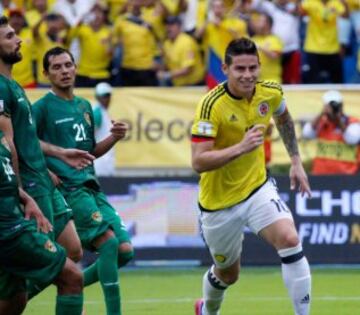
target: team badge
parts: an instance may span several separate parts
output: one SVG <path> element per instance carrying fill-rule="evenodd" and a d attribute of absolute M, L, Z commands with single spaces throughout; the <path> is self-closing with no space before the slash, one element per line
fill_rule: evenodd
<path fill-rule="evenodd" d="M 84 113 L 84 118 L 85 120 L 88 124 L 89 125 L 91 126 L 92 125 L 91 122 L 90 114 L 87 112 Z"/>
<path fill-rule="evenodd" d="M 212 123 L 211 123 L 207 121 L 200 121 L 198 124 L 198 132 L 200 135 L 211 136 L 212 134 L 213 127 Z"/>
<path fill-rule="evenodd" d="M 222 263 L 224 263 L 225 262 L 227 258 L 223 255 L 219 254 L 215 254 L 214 257 L 215 258 L 217 262 Z"/>
<path fill-rule="evenodd" d="M 10 147 L 5 137 L 2 137 L 1 139 L 1 143 L 8 151 L 12 151 L 10 149 Z"/>
<path fill-rule="evenodd" d="M 269 104 L 265 102 L 264 102 L 260 104 L 259 103 L 258 109 L 259 115 L 263 117 L 266 116 L 266 115 L 269 111 Z"/>
<path fill-rule="evenodd" d="M 46 240 L 48 241 L 44 244 L 44 248 L 49 251 L 55 253 L 57 250 L 56 246 L 54 244 L 51 240 Z"/>
<path fill-rule="evenodd" d="M 93 220 L 97 222 L 101 222 L 102 220 L 102 215 L 99 211 L 95 211 L 97 212 L 94 212 L 91 216 Z"/>

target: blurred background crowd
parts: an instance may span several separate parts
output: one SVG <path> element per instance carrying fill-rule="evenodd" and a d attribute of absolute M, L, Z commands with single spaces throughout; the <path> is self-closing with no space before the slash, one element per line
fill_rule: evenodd
<path fill-rule="evenodd" d="M 60 45 L 69 48 L 76 58 L 78 68 L 76 82 L 77 87 L 93 87 L 100 82 L 107 82 L 114 86 L 186 86 L 207 84 L 210 88 L 224 79 L 221 69 L 221 62 L 227 44 L 236 37 L 250 36 L 258 45 L 262 67 L 261 78 L 287 84 L 312 83 L 360 83 L 359 67 L 360 17 L 360 2 L 356 0 L 143 0 L 1 0 L 0 13 L 9 17 L 10 23 L 22 40 L 23 60 L 14 67 L 14 78 L 24 87 L 47 87 L 48 83 L 42 74 L 42 58 L 45 51 L 54 46 Z"/>

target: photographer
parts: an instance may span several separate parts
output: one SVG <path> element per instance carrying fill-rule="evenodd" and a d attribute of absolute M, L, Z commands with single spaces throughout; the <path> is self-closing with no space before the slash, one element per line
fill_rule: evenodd
<path fill-rule="evenodd" d="M 324 108 L 321 114 L 312 121 L 305 124 L 301 133 L 305 139 L 313 139 L 317 138 L 317 146 L 316 155 L 313 161 L 312 173 L 316 175 L 325 174 L 356 174 L 360 168 L 360 120 L 343 113 L 343 99 L 341 93 L 335 90 L 331 90 L 324 93 L 323 98 Z"/>

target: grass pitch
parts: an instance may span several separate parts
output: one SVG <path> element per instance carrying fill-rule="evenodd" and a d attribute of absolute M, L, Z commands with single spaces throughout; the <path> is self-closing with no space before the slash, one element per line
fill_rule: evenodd
<path fill-rule="evenodd" d="M 201 294 L 201 285 L 204 268 L 184 269 L 125 269 L 120 272 L 123 311 L 124 315 L 189 315 L 194 314 L 193 307 L 194 302 Z M 244 267 L 241 272 L 239 281 L 227 291 L 225 300 L 222 309 L 222 315 L 293 315 L 292 307 L 283 284 L 279 268 L 254 268 Z M 360 314 L 360 269 L 344 269 L 340 267 L 335 269 L 312 269 L 313 281 L 312 315 L 349 315 Z M 37 297 L 30 301 L 24 315 L 50 315 L 55 313 L 55 290 L 52 286 Z M 85 307 L 87 315 L 106 315 L 105 311 L 102 292 L 100 286 L 96 284 L 85 289 Z"/>

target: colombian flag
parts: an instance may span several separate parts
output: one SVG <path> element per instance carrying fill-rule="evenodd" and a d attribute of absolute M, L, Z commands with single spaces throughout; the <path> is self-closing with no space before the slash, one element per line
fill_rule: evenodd
<path fill-rule="evenodd" d="M 224 27 L 218 27 L 211 25 L 208 30 L 206 45 L 207 68 L 206 83 L 209 89 L 211 89 L 220 83 L 226 80 L 226 77 L 222 71 L 221 65 L 222 65 L 224 58 L 226 49 L 228 45 L 233 38 L 232 34 Z"/>

